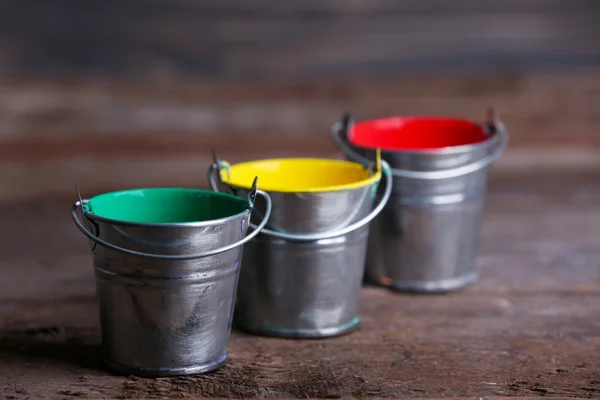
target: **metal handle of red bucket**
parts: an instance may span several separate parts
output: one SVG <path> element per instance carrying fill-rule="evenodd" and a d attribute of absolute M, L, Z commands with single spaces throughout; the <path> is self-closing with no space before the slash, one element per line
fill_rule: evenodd
<path fill-rule="evenodd" d="M 381 164 L 382 170 L 386 177 L 386 184 L 385 191 L 378 204 L 366 217 L 343 228 L 338 230 L 312 234 L 296 234 L 277 231 L 266 228 L 261 229 L 261 233 L 277 238 L 296 241 L 314 241 L 330 239 L 344 235 L 354 231 L 364 226 L 373 220 L 384 208 L 391 196 L 393 180 L 391 169 L 385 161 L 381 160 Z M 214 177 L 215 172 L 219 172 L 223 168 L 227 170 L 228 165 L 214 156 L 215 160 L 210 166 L 208 172 L 208 180 L 212 190 L 219 192 L 218 185 Z M 370 160 L 367 164 L 373 164 Z"/>
<path fill-rule="evenodd" d="M 77 210 L 80 206 L 84 217 L 86 212 L 82 205 L 89 201 L 82 199 L 77 188 L 78 200 L 71 206 L 71 216 L 76 226 L 84 235 L 95 243 L 111 249 L 117 251 L 132 255 L 155 259 L 172 260 L 186 260 L 202 258 L 216 255 L 233 249 L 243 245 L 253 239 L 266 225 L 272 212 L 272 202 L 270 197 L 266 192 L 257 189 L 257 179 L 255 178 L 252 188 L 247 197 L 250 214 L 253 212 L 255 203 L 256 195 L 263 197 L 266 203 L 266 209 L 265 214 L 261 222 L 258 226 L 251 225 L 253 231 L 237 242 L 223 247 L 194 254 L 180 255 L 165 255 L 141 252 L 120 247 L 103 240 L 89 231 L 81 222 L 77 214 Z"/>
<path fill-rule="evenodd" d="M 441 170 L 431 171 L 414 171 L 398 169 L 392 169 L 392 175 L 395 177 L 413 179 L 436 180 L 453 178 L 465 175 L 479 170 L 488 166 L 497 160 L 504 152 L 508 144 L 508 133 L 503 123 L 493 115 L 490 115 L 484 127 L 487 132 L 491 130 L 498 139 L 496 146 L 492 153 L 470 164 L 458 167 Z M 349 159 L 364 164 L 370 162 L 368 159 L 355 152 L 349 145 L 347 141 L 347 135 L 348 129 L 352 122 L 350 116 L 346 115 L 341 122 L 337 122 L 333 124 L 330 130 L 331 136 L 338 147 Z"/>

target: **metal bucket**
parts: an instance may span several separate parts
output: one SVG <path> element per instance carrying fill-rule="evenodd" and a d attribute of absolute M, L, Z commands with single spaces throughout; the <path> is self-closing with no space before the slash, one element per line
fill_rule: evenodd
<path fill-rule="evenodd" d="M 243 194 L 248 190 L 244 182 L 247 176 L 257 175 L 273 200 L 273 212 L 267 226 L 256 239 L 245 246 L 234 321 L 240 329 L 254 334 L 283 337 L 323 337 L 340 335 L 356 328 L 359 322 L 358 305 L 363 277 L 370 221 L 382 210 L 391 193 L 391 177 L 387 164 L 382 164 L 387 178 L 384 195 L 374 209 L 373 200 L 382 175 L 380 162 L 366 166 L 342 160 L 310 159 L 292 159 L 256 161 L 231 165 L 217 159 L 209 170 L 209 179 L 213 190 L 219 190 L 215 174 L 232 193 Z"/>
<path fill-rule="evenodd" d="M 109 369 L 118 373 L 150 377 L 197 374 L 215 370 L 225 363 L 243 245 L 255 237 L 266 224 L 271 211 L 271 200 L 265 192 L 257 190 L 255 181 L 246 199 L 226 194 L 194 189 L 160 188 L 130 190 L 103 194 L 87 200 L 78 199 L 71 209 L 72 218 L 79 230 L 91 240 L 102 335 L 102 360 Z M 257 193 L 266 199 L 263 220 L 250 234 L 246 235 Z M 80 221 L 76 210 L 81 207 L 85 225 Z"/>
<path fill-rule="evenodd" d="M 373 148 L 381 149 L 381 155 L 390 165 L 394 179 L 392 198 L 372 225 L 364 280 L 400 291 L 419 292 L 448 292 L 465 287 L 477 281 L 476 257 L 487 183 L 488 167 L 501 156 L 507 146 L 508 136 L 506 130 L 494 113 L 490 110 L 486 123 L 482 124 L 455 118 L 397 117 L 352 123 L 348 115 L 341 122 L 333 125 L 331 132 L 335 142 L 349 159 L 364 163 L 373 157 Z"/>

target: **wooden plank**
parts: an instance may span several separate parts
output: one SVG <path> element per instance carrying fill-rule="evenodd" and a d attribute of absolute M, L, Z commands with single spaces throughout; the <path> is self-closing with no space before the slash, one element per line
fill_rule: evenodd
<path fill-rule="evenodd" d="M 163 185 L 205 186 L 204 170 L 210 161 L 210 150 L 215 149 L 223 157 L 233 162 L 267 157 L 298 156 L 341 157 L 329 136 L 328 127 L 348 109 L 358 120 L 393 115 L 451 115 L 480 120 L 487 105 L 495 105 L 511 133 L 509 149 L 495 167 L 503 170 L 561 168 L 577 169 L 598 168 L 600 137 L 597 133 L 600 116 L 600 76 L 596 70 L 577 74 L 457 76 L 420 76 L 390 79 L 315 80 L 262 83 L 244 83 L 227 81 L 179 80 L 160 82 L 97 82 L 88 80 L 38 81 L 0 81 L 0 199 L 30 198 L 38 193 L 71 195 L 74 183 L 78 181 L 89 193 L 120 188 Z"/>
<path fill-rule="evenodd" d="M 600 312 L 600 251 L 596 243 L 600 225 L 600 184 L 595 171 L 584 173 L 500 174 L 491 181 L 479 259 L 481 279 L 477 285 L 462 292 L 440 296 L 406 296 L 366 286 L 361 299 L 362 324 L 360 330 L 346 336 L 324 340 L 282 340 L 249 336 L 234 330 L 230 345 L 231 360 L 222 370 L 205 376 L 153 379 L 113 376 L 103 370 L 98 359 L 100 333 L 94 296 L 94 280 L 88 243 L 65 215 L 70 199 L 43 196 L 34 200 L 0 204 L 0 220 L 12 229 L 0 230 L 0 270 L 4 277 L 0 282 L 0 395 L 43 399 L 81 397 L 88 398 L 211 398 L 305 398 L 361 397 L 370 398 L 456 398 L 487 399 L 555 397 L 560 398 L 596 398 L 600 392 L 600 361 L 597 356 L 600 328 L 596 317 Z"/>
<path fill-rule="evenodd" d="M 471 0 L 420 2 L 416 0 L 382 0 L 370 2 L 308 1 L 265 2 L 221 1 L 106 0 L 94 5 L 84 5 L 76 0 L 45 2 L 2 0 L 0 4 L 0 74 L 111 76 L 196 76 L 229 78 L 266 79 L 307 76 L 369 75 L 396 75 L 406 71 L 489 70 L 519 71 L 596 65 L 600 63 L 599 29 L 594 17 L 600 10 L 598 3 L 590 0 L 577 0 L 478 2 Z"/>
<path fill-rule="evenodd" d="M 600 76 L 596 69 L 575 74 L 500 75 L 472 76 L 441 75 L 386 79 L 349 79 L 259 83 L 238 83 L 229 81 L 177 80 L 158 82 L 100 83 L 88 80 L 52 83 L 46 81 L 0 82 L 0 141 L 4 144 L 41 137 L 51 141 L 69 140 L 82 135 L 159 133 L 163 132 L 204 134 L 279 132 L 297 135 L 327 136 L 328 127 L 346 111 L 351 111 L 357 120 L 392 115 L 452 115 L 474 119 L 481 119 L 487 106 L 492 105 L 496 107 L 511 130 L 512 144 L 549 144 L 558 140 L 561 146 L 571 140 L 576 142 L 593 141 L 600 116 Z"/>
<path fill-rule="evenodd" d="M 51 306 L 48 301 L 4 301 L 4 309 L 19 310 L 25 316 L 4 326 L 1 354 L 4 361 L 0 367 L 3 394 L 15 393 L 15 388 L 24 388 L 27 393 L 41 399 L 59 395 L 100 398 L 132 398 L 196 396 L 246 398 L 259 397 L 290 397 L 337 398 L 345 396 L 386 397 L 463 397 L 547 395 L 565 397 L 595 397 L 600 389 L 598 378 L 598 361 L 594 354 L 598 330 L 585 313 L 598 313 L 599 294 L 545 295 L 516 295 L 508 293 L 501 296 L 463 293 L 459 296 L 408 298 L 370 289 L 364 289 L 361 311 L 364 317 L 360 330 L 348 336 L 328 340 L 298 341 L 254 337 L 234 331 L 230 343 L 231 359 L 225 368 L 206 376 L 159 379 L 155 380 L 113 376 L 104 371 L 98 360 L 99 329 L 92 288 L 84 298 L 65 298 Z"/>

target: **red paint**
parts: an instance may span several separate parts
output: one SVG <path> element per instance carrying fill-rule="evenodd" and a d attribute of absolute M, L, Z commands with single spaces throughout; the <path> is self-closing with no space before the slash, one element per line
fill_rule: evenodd
<path fill-rule="evenodd" d="M 436 117 L 393 117 L 359 122 L 353 125 L 349 137 L 351 143 L 356 146 L 372 149 L 379 149 L 391 151 L 413 150 L 427 150 L 472 144 L 485 141 L 488 137 L 482 127 L 468 120 L 454 118 Z"/>

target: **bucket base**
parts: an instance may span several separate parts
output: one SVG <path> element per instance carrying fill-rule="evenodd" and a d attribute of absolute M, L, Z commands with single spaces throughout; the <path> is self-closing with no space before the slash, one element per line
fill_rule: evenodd
<path fill-rule="evenodd" d="M 309 339 L 313 338 L 315 339 L 340 336 L 351 332 L 359 328 L 360 318 L 356 317 L 350 322 L 346 324 L 331 328 L 313 329 L 285 329 L 271 328 L 257 327 L 245 324 L 239 324 L 238 328 L 243 331 L 252 334 L 262 336 L 285 338 L 294 338 L 299 339 L 304 338 Z"/>
<path fill-rule="evenodd" d="M 390 285 L 385 287 L 399 292 L 422 293 L 446 293 L 465 288 L 475 283 L 478 279 L 478 272 L 474 272 L 456 278 L 433 281 L 395 281 Z"/>
<path fill-rule="evenodd" d="M 222 357 L 215 361 L 208 363 L 184 367 L 172 368 L 160 368 L 156 369 L 152 368 L 144 368 L 126 365 L 115 363 L 102 359 L 102 362 L 108 370 L 121 375 L 130 375 L 149 378 L 176 376 L 202 374 L 216 370 L 225 364 L 228 358 L 228 353 L 225 353 Z"/>

